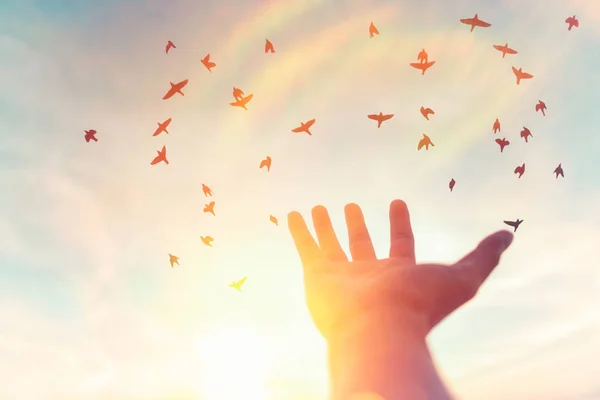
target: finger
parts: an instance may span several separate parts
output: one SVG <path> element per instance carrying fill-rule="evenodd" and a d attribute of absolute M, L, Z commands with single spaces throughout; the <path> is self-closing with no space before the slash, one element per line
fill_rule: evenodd
<path fill-rule="evenodd" d="M 352 203 L 345 206 L 345 216 L 348 232 L 350 250 L 353 260 L 357 261 L 376 260 L 376 256 L 367 227 L 366 227 L 363 214 L 360 208 L 357 204 Z"/>
<path fill-rule="evenodd" d="M 400 258 L 407 259 L 414 263 L 416 262 L 415 255 L 415 244 L 414 237 L 411 225 L 409 212 L 406 203 L 401 200 L 394 200 L 390 205 L 389 217 L 390 219 L 390 258 Z"/>
<path fill-rule="evenodd" d="M 305 222 L 301 214 L 297 212 L 292 212 L 288 214 L 288 227 L 296 247 L 302 263 L 304 266 L 308 265 L 320 256 L 320 251 L 317 244 L 309 231 Z"/>
<path fill-rule="evenodd" d="M 326 208 L 320 205 L 312 208 L 312 217 L 320 248 L 325 254 L 327 258 L 333 261 L 347 261 L 347 257 L 340 244 L 336 235 Z"/>

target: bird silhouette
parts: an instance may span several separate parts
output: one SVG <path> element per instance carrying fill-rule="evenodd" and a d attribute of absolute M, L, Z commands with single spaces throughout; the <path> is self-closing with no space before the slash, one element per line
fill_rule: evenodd
<path fill-rule="evenodd" d="M 521 80 L 524 79 L 529 79 L 533 78 L 533 75 L 522 71 L 522 67 L 517 70 L 513 65 L 512 70 L 513 72 L 516 77 L 516 81 L 517 85 L 519 85 Z"/>
<path fill-rule="evenodd" d="M 239 291 L 240 292 L 242 292 L 241 288 L 242 286 L 245 282 L 247 278 L 245 277 L 241 279 L 242 280 L 232 282 L 229 286 Z"/>
<path fill-rule="evenodd" d="M 427 63 L 428 61 L 428 55 L 424 48 L 418 54 L 417 58 L 420 63 Z"/>
<path fill-rule="evenodd" d="M 166 46 L 165 50 L 168 55 L 170 49 L 172 48 L 176 48 L 176 47 L 173 42 L 169 40 Z"/>
<path fill-rule="evenodd" d="M 175 264 L 180 265 L 178 259 L 179 261 L 179 257 L 176 256 L 171 254 L 167 254 L 169 255 L 169 259 L 171 267 L 172 269 L 174 265 Z"/>
<path fill-rule="evenodd" d="M 505 138 L 499 139 L 499 138 L 494 141 L 499 144 L 501 153 L 503 152 L 504 148 L 510 144 L 510 142 Z"/>
<path fill-rule="evenodd" d="M 544 117 L 545 115 L 545 111 L 547 108 L 545 103 L 541 100 L 539 100 L 535 107 L 536 112 L 541 111 L 543 115 Z"/>
<path fill-rule="evenodd" d="M 171 88 L 169 90 L 163 97 L 162 99 L 165 100 L 170 98 L 175 94 L 177 93 L 183 96 L 185 95 L 182 91 L 182 90 L 187 84 L 188 83 L 188 79 L 186 79 L 182 81 L 175 84 L 171 82 L 170 83 Z"/>
<path fill-rule="evenodd" d="M 430 108 L 426 108 L 422 106 L 421 105 L 420 111 L 424 118 L 428 120 L 429 120 L 429 115 L 433 115 L 436 113 Z"/>
<path fill-rule="evenodd" d="M 515 221 L 506 221 L 508 220 L 503 221 L 505 224 L 514 228 L 514 232 L 516 232 L 518 228 L 523 221 L 518 219 Z"/>
<path fill-rule="evenodd" d="M 167 129 L 172 120 L 172 118 L 168 118 L 168 119 L 161 123 L 159 121 L 158 126 L 153 135 L 154 136 L 156 136 L 164 132 L 167 134 L 169 133 Z"/>
<path fill-rule="evenodd" d="M 525 142 L 528 143 L 528 137 L 533 137 L 529 129 L 525 127 L 523 127 L 523 129 L 520 133 L 520 137 L 525 139 Z"/>
<path fill-rule="evenodd" d="M 452 178 L 449 183 L 449 188 L 452 193 L 454 187 L 456 183 L 456 181 Z"/>
<path fill-rule="evenodd" d="M 371 22 L 369 28 L 369 32 L 370 38 L 372 38 L 376 35 L 379 35 L 379 31 L 378 30 L 375 26 L 373 22 Z"/>
<path fill-rule="evenodd" d="M 238 101 L 242 99 L 244 94 L 243 90 L 239 89 L 240 88 L 233 87 L 233 96 L 236 101 Z"/>
<path fill-rule="evenodd" d="M 564 172 L 561 164 L 560 164 L 555 168 L 556 169 L 552 172 L 556 174 L 556 177 L 554 178 L 558 178 L 559 175 L 564 178 Z"/>
<path fill-rule="evenodd" d="M 213 193 L 211 189 L 207 185 L 203 184 L 202 185 L 202 190 L 205 197 L 212 196 L 213 196 Z"/>
<path fill-rule="evenodd" d="M 264 167 L 266 167 L 268 172 L 270 171 L 271 163 L 272 161 L 270 156 L 268 156 L 263 160 L 261 162 L 259 168 L 261 169 Z"/>
<path fill-rule="evenodd" d="M 299 133 L 304 132 L 308 134 L 308 135 L 312 135 L 312 134 L 309 129 L 310 129 L 315 122 L 315 119 L 312 119 L 304 123 L 302 122 L 301 122 L 299 127 L 292 129 L 291 131 L 295 133 Z"/>
<path fill-rule="evenodd" d="M 525 164 L 524 162 L 521 166 L 517 166 L 514 171 L 514 174 L 518 174 L 519 176 L 518 175 L 519 180 L 520 178 L 525 172 Z"/>
<path fill-rule="evenodd" d="M 501 130 L 501 128 L 500 123 L 498 118 L 497 117 L 493 125 L 493 133 L 495 134 Z"/>
<path fill-rule="evenodd" d="M 85 141 L 89 143 L 91 139 L 92 140 L 98 143 L 98 139 L 94 136 L 97 134 L 97 131 L 93 129 L 89 130 L 85 130 L 85 135 L 84 137 Z"/>
<path fill-rule="evenodd" d="M 213 247 L 212 244 L 212 242 L 215 240 L 210 236 L 200 236 L 201 239 L 204 244 L 209 247 Z"/>
<path fill-rule="evenodd" d="M 246 110 L 247 110 L 247 107 L 246 106 L 251 99 L 253 98 L 253 94 L 249 94 L 249 95 L 240 99 L 235 101 L 235 102 L 230 103 L 231 106 L 235 106 L 240 107 Z"/>
<path fill-rule="evenodd" d="M 471 27 L 470 32 L 474 32 L 473 31 L 476 26 L 479 27 L 486 28 L 484 27 L 489 27 L 492 25 L 489 23 L 479 19 L 478 14 L 474 14 L 476 15 L 472 18 L 466 18 L 460 19 L 460 22 L 464 24 L 472 26 Z"/>
<path fill-rule="evenodd" d="M 275 53 L 274 47 L 272 43 L 267 39 L 266 38 L 266 42 L 264 48 L 264 52 L 267 53 Z"/>
<path fill-rule="evenodd" d="M 502 58 L 505 58 L 505 55 L 508 54 L 515 54 L 519 53 L 517 51 L 513 49 L 508 47 L 508 43 L 507 42 L 504 46 L 500 45 L 493 45 L 494 48 L 499 51 L 502 52 Z"/>
<path fill-rule="evenodd" d="M 431 62 L 423 63 L 410 63 L 411 66 L 422 71 L 422 75 L 424 75 L 427 69 L 428 69 L 436 62 L 434 61 L 429 61 Z"/>
<path fill-rule="evenodd" d="M 153 165 L 160 163 L 158 162 L 163 162 L 168 165 L 170 163 L 169 162 L 166 157 L 166 146 L 163 146 L 161 150 L 156 152 L 159 154 L 152 160 L 150 164 Z"/>
<path fill-rule="evenodd" d="M 568 29 L 569 31 L 574 27 L 579 27 L 579 22 L 575 15 L 571 16 L 573 17 L 569 17 L 565 19 L 565 23 L 569 24 L 568 25 Z"/>
<path fill-rule="evenodd" d="M 423 134 L 422 133 L 423 137 L 418 143 L 418 149 L 416 150 L 420 150 L 424 145 L 425 147 L 425 149 L 428 150 L 430 145 L 433 147 L 435 146 L 432 142 L 430 138 L 425 134 Z"/>
<path fill-rule="evenodd" d="M 215 202 L 213 201 L 209 202 L 211 203 L 205 204 L 203 211 L 205 213 L 211 213 L 214 217 L 215 213 L 214 210 Z"/>
<path fill-rule="evenodd" d="M 386 121 L 390 119 L 395 115 L 393 114 L 384 114 L 381 112 L 378 114 L 371 114 L 367 115 L 368 118 L 377 121 L 378 123 L 377 127 L 380 128 L 381 124 L 385 121 Z"/>
<path fill-rule="evenodd" d="M 216 66 L 216 63 L 215 63 L 209 60 L 211 56 L 209 52 L 201 61 L 204 66 L 208 69 L 208 71 L 212 73 L 212 68 Z"/>
<path fill-rule="evenodd" d="M 272 215 L 270 215 L 270 222 L 271 222 L 277 226 L 278 226 L 278 222 L 277 218 Z"/>

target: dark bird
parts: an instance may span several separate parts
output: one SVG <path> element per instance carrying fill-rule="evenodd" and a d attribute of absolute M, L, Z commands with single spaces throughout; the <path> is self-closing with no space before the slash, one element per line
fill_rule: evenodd
<path fill-rule="evenodd" d="M 545 103 L 541 100 L 539 100 L 535 107 L 536 112 L 541 111 L 543 115 L 544 117 L 545 115 L 545 111 L 547 107 L 546 107 Z"/>
<path fill-rule="evenodd" d="M 183 87 L 187 86 L 188 80 L 189 79 L 186 79 L 182 81 L 175 84 L 171 82 L 170 83 L 171 87 L 168 92 L 164 95 L 162 99 L 165 100 L 171 98 L 173 95 L 177 93 L 183 96 L 185 95 L 182 91 Z"/>
<path fill-rule="evenodd" d="M 526 142 L 527 144 L 528 142 L 528 137 L 533 137 L 529 129 L 525 127 L 523 127 L 523 129 L 520 133 L 520 137 L 524 138 Z"/>
<path fill-rule="evenodd" d="M 169 40 L 166 46 L 165 50 L 168 55 L 170 49 L 172 48 L 176 48 L 176 47 L 173 42 Z"/>
<path fill-rule="evenodd" d="M 565 23 L 569 24 L 568 28 L 569 32 L 572 28 L 573 27 L 579 27 L 579 22 L 575 15 L 574 15 L 571 17 L 566 18 Z"/>
<path fill-rule="evenodd" d="M 456 181 L 452 178 L 449 183 L 449 188 L 452 193 L 454 187 L 456 183 Z"/>
<path fill-rule="evenodd" d="M 496 139 L 495 142 L 499 144 L 500 148 L 500 151 L 503 152 L 504 147 L 510 144 L 510 142 L 505 138 L 501 138 L 503 139 Z"/>
<path fill-rule="evenodd" d="M 560 164 L 555 168 L 554 173 L 556 174 L 556 178 L 558 178 L 559 175 L 564 178 L 564 172 L 561 164 Z"/>
<path fill-rule="evenodd" d="M 89 144 L 90 140 L 92 140 L 96 142 L 98 142 L 97 138 L 95 136 L 97 132 L 96 130 L 92 129 L 90 130 L 85 130 L 85 135 L 84 137 L 86 142 L 88 142 Z"/>
<path fill-rule="evenodd" d="M 460 19 L 460 22 L 464 24 L 472 26 L 471 27 L 470 32 L 472 32 L 476 26 L 479 27 L 486 28 L 484 27 L 489 27 L 492 25 L 489 23 L 479 19 L 477 14 L 472 18 L 468 18 Z"/>
<path fill-rule="evenodd" d="M 505 224 L 514 228 L 514 232 L 516 232 L 518 228 L 523 221 L 518 219 L 517 220 L 513 222 L 514 221 L 503 221 Z"/>
<path fill-rule="evenodd" d="M 517 166 L 514 171 L 514 174 L 519 174 L 518 178 L 519 178 L 524 174 L 525 170 L 525 164 L 524 162 L 521 166 Z"/>

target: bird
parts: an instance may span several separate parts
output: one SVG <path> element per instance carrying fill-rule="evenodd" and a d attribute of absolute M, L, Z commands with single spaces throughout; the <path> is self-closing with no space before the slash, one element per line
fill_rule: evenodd
<path fill-rule="evenodd" d="M 204 244 L 209 247 L 212 247 L 212 242 L 215 240 L 210 236 L 200 236 L 201 239 Z"/>
<path fill-rule="evenodd" d="M 520 225 L 523 221 L 518 219 L 515 221 L 506 221 L 508 220 L 503 221 L 505 224 L 514 228 L 514 232 L 516 232 L 516 231 Z"/>
<path fill-rule="evenodd" d="M 213 193 L 211 189 L 207 185 L 203 184 L 202 185 L 202 190 L 205 197 L 212 196 L 213 196 Z"/>
<path fill-rule="evenodd" d="M 164 132 L 167 134 L 169 133 L 167 129 L 172 120 L 172 118 L 168 118 L 168 119 L 161 123 L 159 121 L 158 126 L 153 135 L 154 136 L 156 136 Z"/>
<path fill-rule="evenodd" d="M 166 146 L 163 146 L 161 150 L 156 152 L 159 154 L 152 160 L 150 164 L 153 165 L 157 164 L 162 161 L 163 162 L 168 165 L 170 163 L 169 162 L 166 157 Z"/>
<path fill-rule="evenodd" d="M 173 42 L 169 40 L 167 43 L 165 50 L 168 55 L 170 49 L 172 48 L 176 48 L 176 47 Z"/>
<path fill-rule="evenodd" d="M 229 283 L 229 287 L 231 287 L 239 291 L 240 292 L 242 292 L 241 287 L 245 282 L 247 278 L 245 277 L 240 280 L 236 282 L 237 281 L 233 281 L 230 285 Z"/>
<path fill-rule="evenodd" d="M 476 26 L 479 27 L 486 28 L 484 27 L 489 27 L 492 25 L 489 23 L 479 19 L 477 12 L 473 18 L 468 18 L 460 19 L 460 22 L 464 24 L 472 26 L 471 27 L 470 32 L 472 32 Z"/>
<path fill-rule="evenodd" d="M 210 61 L 210 53 L 208 53 L 201 61 L 204 66 L 212 73 L 212 71 L 211 69 L 216 66 L 216 63 Z"/>
<path fill-rule="evenodd" d="M 247 110 L 246 106 L 249 101 L 253 98 L 253 94 L 251 94 L 247 96 L 235 101 L 235 102 L 230 103 L 231 106 L 235 106 L 240 107 L 246 110 Z"/>
<path fill-rule="evenodd" d="M 315 119 L 312 119 L 304 123 L 302 122 L 301 122 L 299 127 L 292 129 L 291 131 L 295 133 L 299 133 L 304 132 L 308 134 L 308 135 L 312 135 L 312 134 L 309 129 L 310 129 L 315 122 Z"/>
<path fill-rule="evenodd" d="M 510 144 L 510 142 L 505 138 L 499 139 L 499 138 L 494 141 L 499 144 L 501 153 L 503 152 L 504 147 Z"/>
<path fill-rule="evenodd" d="M 271 214 L 269 220 L 277 226 L 278 226 L 278 222 L 277 218 L 272 215 Z"/>
<path fill-rule="evenodd" d="M 171 88 L 169 90 L 163 97 L 162 99 L 165 100 L 170 98 L 175 94 L 177 93 L 183 96 L 185 95 L 182 91 L 182 90 L 187 84 L 188 83 L 188 79 L 186 79 L 182 81 L 175 84 L 171 82 L 170 83 Z"/>
<path fill-rule="evenodd" d="M 424 75 L 426 70 L 430 68 L 435 62 L 436 61 L 429 61 L 431 62 L 423 63 L 410 63 L 411 66 L 422 71 L 422 75 Z"/>
<path fill-rule="evenodd" d="M 519 53 L 515 50 L 509 47 L 507 42 L 505 45 L 493 45 L 494 48 L 499 51 L 502 52 L 502 58 L 505 58 L 505 55 L 508 54 L 515 54 Z"/>
<path fill-rule="evenodd" d="M 275 53 L 275 51 L 272 43 L 267 39 L 266 40 L 265 46 L 264 48 L 264 52 L 267 53 Z"/>
<path fill-rule="evenodd" d="M 175 264 L 180 265 L 178 259 L 179 261 L 179 257 L 176 256 L 171 254 L 167 254 L 169 255 L 169 259 L 171 267 L 172 269 L 174 265 Z"/>
<path fill-rule="evenodd" d="M 559 175 L 564 178 L 564 172 L 561 164 L 559 162 L 559 165 L 555 168 L 556 169 L 552 172 L 556 174 L 556 178 L 558 178 Z"/>
<path fill-rule="evenodd" d="M 373 22 L 371 22 L 369 28 L 369 32 L 370 38 L 372 38 L 376 35 L 379 35 L 379 31 L 378 30 L 375 26 Z"/>
<path fill-rule="evenodd" d="M 424 145 L 425 147 L 425 149 L 428 150 L 430 144 L 433 148 L 435 146 L 431 141 L 431 140 L 426 134 L 422 134 L 423 136 L 423 137 L 418 143 L 418 150 L 420 150 Z"/>
<path fill-rule="evenodd" d="M 205 206 L 203 210 L 204 213 L 211 213 L 214 217 L 215 213 L 214 210 L 215 202 L 213 201 L 211 202 L 205 205 Z"/>
<path fill-rule="evenodd" d="M 270 156 L 266 156 L 266 158 L 265 159 L 261 161 L 259 168 L 261 169 L 264 167 L 266 167 L 268 172 L 270 171 L 271 163 L 272 161 Z"/>
<path fill-rule="evenodd" d="M 242 99 L 244 94 L 243 90 L 239 89 L 234 86 L 233 89 L 233 96 L 236 101 L 238 101 Z"/>
<path fill-rule="evenodd" d="M 436 113 L 430 108 L 426 108 L 422 106 L 421 106 L 420 110 L 421 114 L 425 117 L 425 119 L 429 120 L 429 114 L 433 115 Z"/>
<path fill-rule="evenodd" d="M 84 139 L 85 137 L 85 141 L 89 143 L 91 139 L 92 140 L 98 143 L 98 139 L 95 136 L 97 132 L 96 130 L 92 129 L 90 130 L 84 130 L 85 134 Z"/>
<path fill-rule="evenodd" d="M 525 163 L 524 163 L 521 165 L 516 167 L 514 171 L 514 174 L 519 174 L 518 178 L 520 178 L 525 172 Z"/>
<path fill-rule="evenodd" d="M 418 54 L 417 58 L 420 63 L 427 63 L 428 61 L 428 55 L 424 48 Z"/>
<path fill-rule="evenodd" d="M 522 71 L 522 67 L 517 70 L 513 65 L 512 70 L 516 77 L 516 82 L 519 86 L 521 79 L 529 79 L 533 78 L 533 75 Z"/>
<path fill-rule="evenodd" d="M 569 32 L 572 28 L 573 27 L 579 27 L 579 22 L 575 15 L 571 16 L 573 17 L 569 17 L 565 19 L 565 24 L 566 22 L 569 26 L 568 27 Z"/>
<path fill-rule="evenodd" d="M 523 127 L 523 129 L 520 133 L 520 137 L 524 138 L 526 143 L 528 143 L 528 137 L 533 137 L 529 129 L 525 127 Z"/>
<path fill-rule="evenodd" d="M 535 107 L 536 112 L 541 111 L 543 115 L 544 117 L 545 115 L 545 111 L 547 108 L 545 102 L 544 102 L 541 100 L 539 100 Z"/>
<path fill-rule="evenodd" d="M 393 114 L 384 114 L 381 112 L 378 114 L 371 114 L 367 115 L 368 118 L 374 120 L 378 122 L 377 128 L 380 128 L 381 124 L 385 121 L 389 120 L 390 119 L 395 115 Z"/>
<path fill-rule="evenodd" d="M 449 188 L 452 193 L 452 191 L 456 183 L 456 181 L 452 178 L 449 183 Z"/>
<path fill-rule="evenodd" d="M 493 125 L 493 133 L 499 132 L 501 129 L 500 123 L 498 118 L 497 117 Z"/>

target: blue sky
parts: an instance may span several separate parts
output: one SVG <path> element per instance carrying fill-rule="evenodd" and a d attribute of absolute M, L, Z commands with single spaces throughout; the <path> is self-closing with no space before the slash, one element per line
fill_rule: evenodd
<path fill-rule="evenodd" d="M 600 350 L 599 278 L 597 240 L 600 234 L 600 173 L 597 98 L 599 86 L 600 5 L 589 1 L 457 1 L 351 1 L 299 0 L 198 2 L 184 1 L 4 1 L 0 7 L 0 126 L 0 337 L 0 372 L 7 383 L 0 388 L 0 398 L 155 400 L 167 398 L 221 400 L 241 396 L 232 386 L 245 390 L 246 399 L 325 399 L 327 389 L 324 345 L 305 310 L 300 265 L 285 225 L 285 213 L 295 209 L 307 215 L 314 204 L 326 205 L 344 243 L 343 205 L 354 201 L 362 206 L 379 255 L 384 258 L 388 244 L 388 204 L 397 197 L 406 200 L 411 211 L 419 261 L 453 262 L 489 233 L 503 228 L 502 219 L 525 219 L 510 250 L 477 297 L 436 329 L 429 338 L 437 362 L 451 389 L 462 399 L 597 400 L 599 368 L 592 356 Z M 233 85 L 255 95 L 247 112 L 228 106 Z M 408 66 L 423 47 L 437 63 L 423 76 Z M 202 182 L 214 190 L 217 216 L 203 215 Z M 189 78 L 184 97 L 160 100 L 169 83 Z M 477 14 L 493 26 L 471 32 L 457 20 Z M 312 117 L 317 119 L 312 136 L 294 135 L 289 130 Z M 365 114 L 394 112 L 395 116 L 378 130 Z M 515 65 L 536 76 L 517 87 L 510 67 Z M 149 161 L 164 144 L 171 164 L 150 167 Z M 173 117 L 169 135 L 152 136 L 157 122 Z M 422 133 L 429 134 L 436 146 L 428 151 L 415 150 Z M 507 43 L 520 52 L 503 58 L 491 45 Z M 226 286 L 245 275 L 249 278 L 241 295 Z M 199 61 L 208 52 L 217 64 L 211 75 Z M 98 144 L 83 141 L 84 129 L 97 129 Z M 257 168 L 266 154 L 274 158 L 271 173 Z M 568 32 L 564 18 L 576 14 L 581 26 Z M 501 155 L 494 137 L 506 137 L 512 143 Z M 437 112 L 428 122 L 418 112 L 422 104 Z M 545 118 L 533 109 L 540 98 L 549 106 Z M 203 247 L 199 235 L 213 235 L 215 248 Z M 167 253 L 179 255 L 181 267 L 170 269 Z M 518 134 L 526 125 L 534 136 L 526 145 Z M 263 54 L 264 38 L 272 40 L 277 53 Z M 372 20 L 382 34 L 370 40 L 367 31 Z M 525 161 L 526 174 L 518 180 L 512 170 Z M 561 162 L 566 178 L 556 180 L 552 172 Z M 503 130 L 494 136 L 491 127 L 498 117 Z M 168 39 L 178 46 L 167 55 L 163 51 Z M 451 177 L 458 181 L 452 194 L 446 187 Z M 270 213 L 280 219 L 279 228 L 269 222 Z M 222 358 L 207 349 L 219 349 Z"/>

